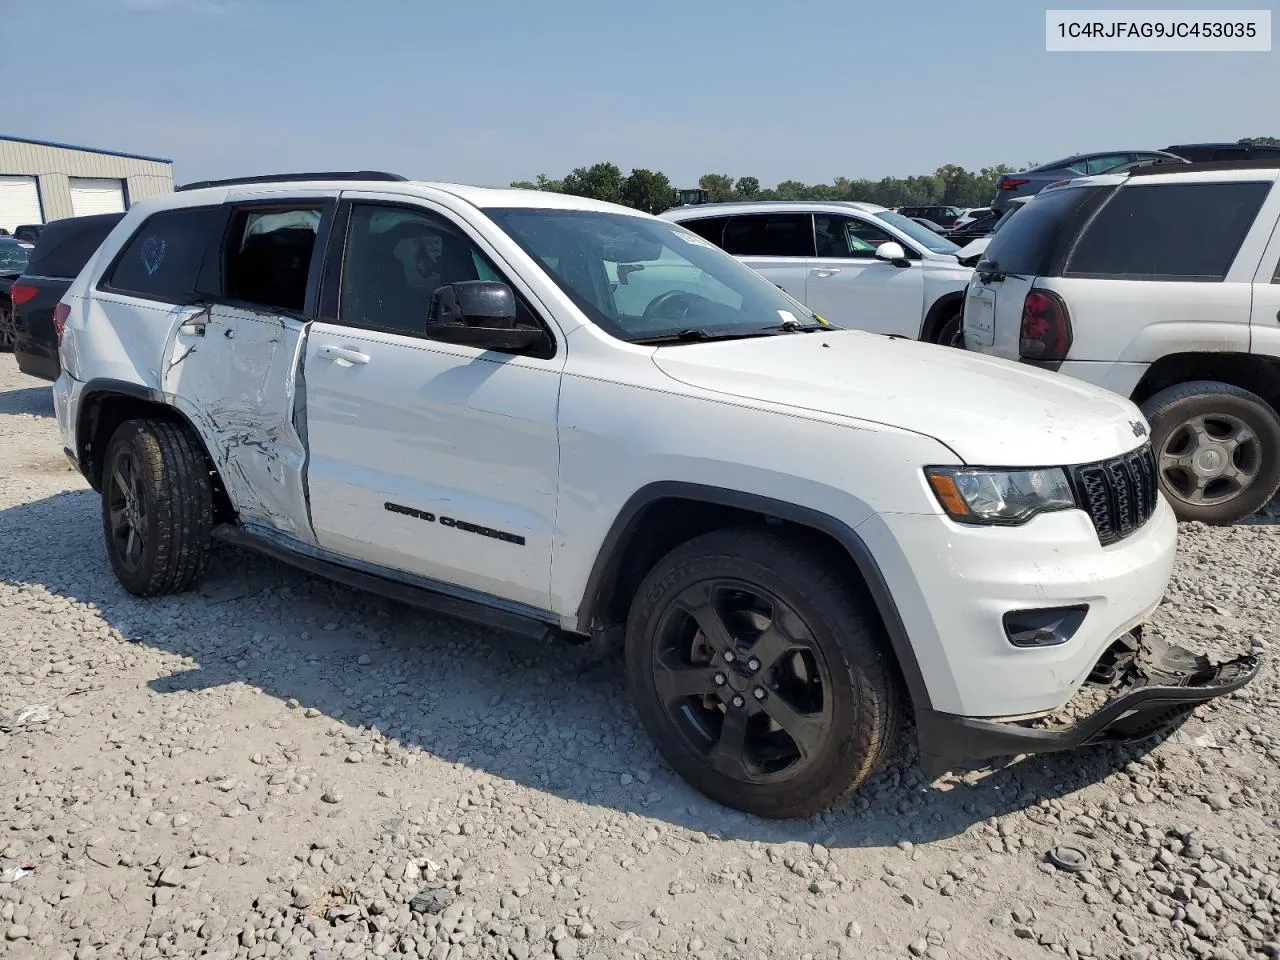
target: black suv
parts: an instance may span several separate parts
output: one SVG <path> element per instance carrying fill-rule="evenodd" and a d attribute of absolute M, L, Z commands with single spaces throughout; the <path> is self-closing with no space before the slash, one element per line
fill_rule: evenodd
<path fill-rule="evenodd" d="M 55 315 L 59 302 L 74 279 L 122 217 L 124 213 L 111 213 L 57 220 L 44 225 L 23 273 L 13 284 L 11 294 L 13 305 L 14 353 L 19 367 L 24 373 L 47 380 L 56 380 L 60 372 L 58 349 L 59 339 Z"/>
<path fill-rule="evenodd" d="M 920 205 L 918 206 L 905 206 L 898 208 L 897 212 L 903 216 L 928 220 L 945 228 L 950 228 L 964 211 L 959 207 L 944 205 Z"/>

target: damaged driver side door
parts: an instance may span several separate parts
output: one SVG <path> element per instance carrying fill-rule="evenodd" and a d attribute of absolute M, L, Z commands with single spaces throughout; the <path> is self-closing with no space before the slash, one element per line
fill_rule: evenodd
<path fill-rule="evenodd" d="M 321 195 L 284 201 L 229 202 L 223 205 L 220 238 L 206 253 L 194 302 L 173 308 L 162 379 L 163 390 L 199 429 L 241 522 L 265 528 L 308 543 L 313 542 L 304 478 L 306 448 L 299 415 L 301 363 L 309 320 L 314 309 L 320 266 L 318 255 L 332 214 L 334 197 Z"/>

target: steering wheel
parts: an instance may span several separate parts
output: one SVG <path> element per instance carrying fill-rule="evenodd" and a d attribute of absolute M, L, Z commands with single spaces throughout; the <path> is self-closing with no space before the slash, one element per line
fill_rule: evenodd
<path fill-rule="evenodd" d="M 688 317 L 691 308 L 695 306 L 697 302 L 706 301 L 703 297 L 680 290 L 669 290 L 659 295 L 649 302 L 643 311 L 642 318 L 647 320 L 660 319 L 679 321 L 685 321 Z M 667 312 L 670 307 L 675 307 L 675 312 Z"/>

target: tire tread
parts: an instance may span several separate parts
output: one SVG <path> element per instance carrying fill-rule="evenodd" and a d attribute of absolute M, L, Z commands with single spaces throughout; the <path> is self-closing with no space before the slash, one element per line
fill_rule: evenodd
<path fill-rule="evenodd" d="M 106 460 L 108 470 L 117 444 L 129 444 L 143 468 L 150 522 L 151 558 L 135 576 L 117 567 L 117 575 L 126 589 L 139 596 L 157 596 L 182 592 L 198 581 L 207 567 L 213 518 L 213 492 L 208 462 L 199 443 L 186 426 L 163 420 L 136 420 L 123 423 L 111 440 Z M 106 510 L 106 489 L 104 481 L 104 526 Z"/>

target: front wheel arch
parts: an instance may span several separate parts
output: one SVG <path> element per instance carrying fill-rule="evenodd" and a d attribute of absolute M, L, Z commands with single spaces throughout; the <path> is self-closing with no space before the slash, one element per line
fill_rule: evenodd
<path fill-rule="evenodd" d="M 782 526 L 787 533 L 824 552 L 829 561 L 850 570 L 849 585 L 865 591 L 881 620 L 891 646 L 891 656 L 914 712 L 932 708 L 922 671 L 898 607 L 877 561 L 856 531 L 838 519 L 809 508 L 755 494 L 680 481 L 659 481 L 641 488 L 632 495 L 618 513 L 600 548 L 584 589 L 577 617 L 576 632 L 586 636 L 624 621 L 635 590 L 656 561 L 676 546 L 706 532 L 733 526 Z M 645 528 L 677 528 L 675 536 L 656 543 L 645 539 Z M 657 522 L 666 519 L 678 520 L 678 524 Z"/>
<path fill-rule="evenodd" d="M 941 335 L 949 320 L 958 315 L 962 315 L 964 300 L 964 290 L 946 294 L 941 297 L 929 308 L 921 329 L 920 340 L 925 342 L 938 343 Z"/>

